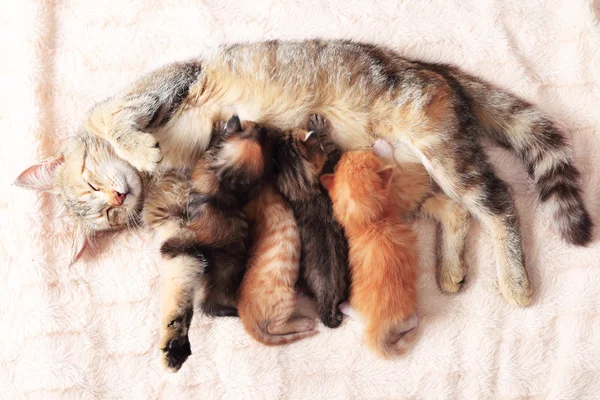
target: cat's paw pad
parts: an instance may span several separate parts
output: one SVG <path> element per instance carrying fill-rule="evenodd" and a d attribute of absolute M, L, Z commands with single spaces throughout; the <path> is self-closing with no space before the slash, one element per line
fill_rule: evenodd
<path fill-rule="evenodd" d="M 162 354 L 162 363 L 164 368 L 172 372 L 177 372 L 191 354 L 191 348 L 187 335 L 183 336 L 175 337 L 167 341 L 165 346 L 161 348 Z"/>
<path fill-rule="evenodd" d="M 163 157 L 158 142 L 154 136 L 150 134 L 138 132 L 133 132 L 122 136 L 115 147 L 117 154 L 122 158 L 127 161 L 140 171 L 153 172 L 158 166 Z"/>
<path fill-rule="evenodd" d="M 309 119 L 308 125 L 308 129 L 309 131 L 313 131 L 320 135 L 326 133 L 327 131 L 327 123 L 325 119 L 325 118 L 320 115 L 316 114 L 313 114 Z"/>

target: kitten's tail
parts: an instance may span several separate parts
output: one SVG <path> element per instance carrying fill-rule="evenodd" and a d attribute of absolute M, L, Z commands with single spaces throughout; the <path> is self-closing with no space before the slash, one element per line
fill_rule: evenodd
<path fill-rule="evenodd" d="M 525 164 L 529 174 L 535 182 L 541 201 L 549 204 L 553 207 L 555 220 L 565 240 L 576 245 L 587 245 L 591 240 L 593 225 L 591 218 L 583 203 L 580 190 L 579 173 L 572 160 L 566 139 L 562 132 L 538 110 L 530 104 L 504 91 L 451 67 L 448 79 L 451 84 L 453 79 L 458 82 L 474 114 L 486 135 L 501 145 L 515 151 Z"/>
<path fill-rule="evenodd" d="M 248 324 L 251 326 L 246 326 L 248 333 L 256 340 L 263 344 L 271 346 L 288 344 L 305 338 L 313 336 L 319 333 L 315 328 L 315 323 L 314 319 L 306 318 L 295 318 L 290 320 L 286 323 L 287 327 L 293 332 L 285 334 L 273 334 L 268 331 L 269 323 L 267 322 L 259 322 Z"/>
<path fill-rule="evenodd" d="M 401 355 L 407 352 L 416 335 L 418 320 L 417 316 L 413 314 L 412 316 L 402 321 L 374 321 L 368 323 L 365 332 L 365 337 L 369 347 L 386 359 Z"/>

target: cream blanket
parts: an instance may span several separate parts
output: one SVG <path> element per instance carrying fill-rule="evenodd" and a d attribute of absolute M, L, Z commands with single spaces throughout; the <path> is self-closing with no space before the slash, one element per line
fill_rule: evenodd
<path fill-rule="evenodd" d="M 385 44 L 410 57 L 428 61 L 451 62 L 537 104 L 565 129 L 572 141 L 574 156 L 583 174 L 584 196 L 596 223 L 600 225 L 600 37 L 598 0 L 528 0 L 377 1 L 333 0 L 240 2 L 219 0 L 137 1 L 4 1 L 0 17 L 0 399 L 30 398 L 83 399 L 225 398 L 238 399 L 541 398 L 582 399 L 600 397 L 600 241 L 585 249 L 565 245 L 551 224 L 549 211 L 540 204 L 519 160 L 501 149 L 487 147 L 500 176 L 512 185 L 521 219 L 528 266 L 534 293 L 531 307 L 516 310 L 504 301 L 497 286 L 493 255 L 488 234 L 474 222 L 467 247 L 468 283 L 455 297 L 441 294 L 435 282 L 433 224 L 419 223 L 421 263 L 420 292 L 421 336 L 410 355 L 392 362 L 377 359 L 362 346 L 360 326 L 351 320 L 335 331 L 322 328 L 318 336 L 284 348 L 267 348 L 252 341 L 236 319 L 195 318 L 191 329 L 192 355 L 177 375 L 163 373 L 158 363 L 157 338 L 160 271 L 148 232 L 123 233 L 101 241 L 93 252 L 69 268 L 67 261 L 73 233 L 67 219 L 54 219 L 55 199 L 9 186 L 21 170 L 55 150 L 60 139 L 72 134 L 91 104 L 120 90 L 142 73 L 165 63 L 194 56 L 220 43 L 247 40 L 306 38 L 350 38 Z"/>

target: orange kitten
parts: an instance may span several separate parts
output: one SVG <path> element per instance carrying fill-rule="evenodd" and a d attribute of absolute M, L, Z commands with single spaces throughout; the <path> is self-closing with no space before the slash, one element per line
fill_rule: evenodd
<path fill-rule="evenodd" d="M 245 208 L 251 227 L 250 239 L 251 245 L 246 273 L 238 294 L 238 312 L 246 331 L 256 340 L 267 345 L 277 345 L 284 344 L 317 334 L 315 319 L 293 314 L 296 307 L 296 294 L 295 285 L 298 278 L 301 246 L 300 236 L 293 213 L 273 184 L 266 184 L 255 198 Z"/>
<path fill-rule="evenodd" d="M 331 196 L 335 216 L 344 228 L 348 239 L 351 276 L 350 305 L 366 322 L 365 335 L 368 345 L 379 354 L 386 358 L 401 354 L 408 349 L 408 342 L 414 338 L 417 324 L 416 311 L 416 285 L 418 262 L 416 251 L 416 240 L 411 228 L 399 218 L 399 205 L 390 189 L 394 167 L 388 167 L 376 156 L 370 152 L 357 151 L 344 153 L 335 169 L 335 173 L 323 175 L 320 180 Z"/>

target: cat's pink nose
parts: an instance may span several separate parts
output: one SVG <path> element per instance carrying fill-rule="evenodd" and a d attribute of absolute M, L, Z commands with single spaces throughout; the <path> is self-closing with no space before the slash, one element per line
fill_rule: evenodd
<path fill-rule="evenodd" d="M 113 191 L 113 195 L 115 200 L 118 205 L 122 205 L 125 199 L 127 194 L 125 193 L 121 193 L 117 191 Z"/>

